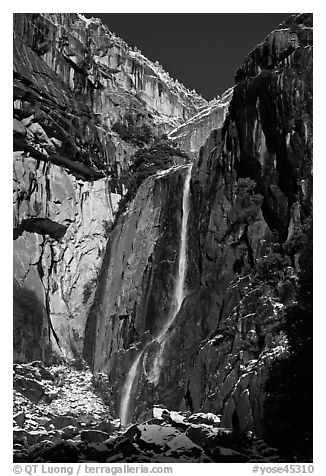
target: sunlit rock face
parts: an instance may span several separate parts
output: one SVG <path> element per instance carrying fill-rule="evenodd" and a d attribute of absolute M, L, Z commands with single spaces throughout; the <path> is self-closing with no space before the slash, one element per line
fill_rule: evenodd
<path fill-rule="evenodd" d="M 94 293 L 99 269 L 105 249 L 107 228 L 113 218 L 112 195 L 109 190 L 107 180 L 103 178 L 93 182 L 84 181 L 76 178 L 62 168 L 51 163 L 40 163 L 22 153 L 16 152 L 14 168 L 14 277 L 16 286 L 18 306 L 20 301 L 19 295 L 25 296 L 26 305 L 22 312 L 23 316 L 32 314 L 34 300 L 40 311 L 40 327 L 48 328 L 55 348 L 58 352 L 70 357 L 81 352 L 88 307 Z M 38 348 L 41 354 L 44 343 L 38 342 L 32 346 L 33 334 L 24 322 L 24 318 L 20 317 L 14 323 L 15 331 L 21 335 L 15 343 L 17 347 L 17 358 L 22 361 L 26 352 L 28 356 Z"/>
<path fill-rule="evenodd" d="M 14 20 L 14 232 L 15 288 L 18 294 L 15 327 L 15 357 L 19 360 L 42 357 L 50 336 L 54 349 L 60 354 L 69 357 L 80 354 L 83 347 L 86 318 L 93 298 L 110 229 L 122 189 L 119 178 L 123 170 L 128 170 L 132 156 L 140 145 L 121 136 L 119 126 L 138 128 L 146 124 L 155 135 L 167 131 L 190 117 L 206 104 L 205 100 L 170 78 L 160 65 L 150 62 L 138 50 L 134 51 L 97 19 L 89 20 L 78 14 L 15 14 Z M 32 309 L 34 305 L 38 310 L 34 321 Z M 24 318 L 31 324 L 24 326 Z"/>
<path fill-rule="evenodd" d="M 209 102 L 209 104 L 198 113 L 183 124 L 170 131 L 169 137 L 178 144 L 178 146 L 189 153 L 191 157 L 196 157 L 200 149 L 206 141 L 213 130 L 221 128 L 227 115 L 229 105 L 232 98 L 233 88 L 230 88 L 220 97 Z"/>

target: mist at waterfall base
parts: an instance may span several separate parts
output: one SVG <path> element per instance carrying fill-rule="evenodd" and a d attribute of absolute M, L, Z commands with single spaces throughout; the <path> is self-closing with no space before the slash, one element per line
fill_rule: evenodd
<path fill-rule="evenodd" d="M 154 385 L 158 382 L 163 362 L 163 356 L 165 345 L 169 336 L 168 332 L 174 321 L 182 305 L 183 301 L 186 296 L 185 281 L 187 266 L 187 228 L 189 212 L 190 185 L 192 164 L 186 166 L 186 173 L 184 181 L 182 201 L 182 219 L 180 235 L 180 243 L 178 257 L 178 265 L 172 302 L 170 312 L 164 325 L 158 336 L 146 344 L 144 348 L 137 355 L 127 375 L 126 381 L 123 387 L 123 390 L 120 407 L 120 415 L 121 425 L 125 426 L 131 421 L 132 417 L 130 410 L 133 396 L 135 392 L 135 381 L 139 370 L 138 367 L 147 348 L 153 343 L 157 343 L 155 356 L 154 357 L 151 370 L 147 375 L 147 380 Z"/>

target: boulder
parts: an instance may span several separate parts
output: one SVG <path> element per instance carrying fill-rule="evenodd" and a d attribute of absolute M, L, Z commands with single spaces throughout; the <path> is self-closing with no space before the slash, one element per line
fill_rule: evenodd
<path fill-rule="evenodd" d="M 38 360 L 37 360 L 30 363 L 30 367 L 34 367 L 37 369 L 40 376 L 43 380 L 51 380 L 51 382 L 54 378 L 54 376 L 52 373 L 49 369 L 45 367 L 44 363 Z"/>
<path fill-rule="evenodd" d="M 16 451 L 21 451 L 25 448 L 24 447 L 22 443 L 14 443 L 13 446 L 13 450 Z"/>
<path fill-rule="evenodd" d="M 188 421 L 186 416 L 181 414 L 181 413 L 173 411 L 170 411 L 169 414 L 169 420 L 168 420 L 170 424 L 182 431 L 185 432 L 190 425 Z"/>
<path fill-rule="evenodd" d="M 109 438 L 102 443 L 109 449 L 112 449 L 116 443 L 116 441 L 117 441 L 115 437 L 111 437 Z"/>
<path fill-rule="evenodd" d="M 62 436 L 59 429 L 59 431 L 49 431 L 44 437 L 43 435 L 39 438 L 39 442 L 47 441 L 52 443 L 50 444 L 57 444 L 61 442 L 62 442 Z"/>
<path fill-rule="evenodd" d="M 114 432 L 116 428 L 114 424 L 112 422 L 108 421 L 104 421 L 102 422 L 93 428 L 94 430 L 98 430 L 106 433 L 110 435 Z"/>
<path fill-rule="evenodd" d="M 140 434 L 141 433 L 139 428 L 137 427 L 140 425 L 135 424 L 130 426 L 129 426 L 127 430 L 124 432 L 122 436 L 124 436 L 132 440 L 139 436 Z"/>
<path fill-rule="evenodd" d="M 150 409 L 149 409 L 144 412 L 137 418 L 137 422 L 140 423 L 142 423 L 152 418 L 153 416 L 153 411 Z"/>
<path fill-rule="evenodd" d="M 32 364 L 23 364 L 17 365 L 17 364 L 13 367 L 15 375 L 16 376 L 22 376 L 22 377 L 34 379 L 40 381 L 42 380 L 38 367 L 37 367 Z"/>
<path fill-rule="evenodd" d="M 36 423 L 38 423 L 38 425 L 46 427 L 50 425 L 49 424 L 51 421 L 52 420 L 48 417 L 42 417 L 34 416 L 33 418 Z"/>
<path fill-rule="evenodd" d="M 75 436 L 79 434 L 79 430 L 75 427 L 72 425 L 70 425 L 62 429 L 62 439 L 66 440 L 74 438 Z"/>
<path fill-rule="evenodd" d="M 13 431 L 13 442 L 16 443 L 23 443 L 25 440 L 26 442 L 27 431 L 20 428 L 14 428 Z"/>
<path fill-rule="evenodd" d="M 26 129 L 22 122 L 14 118 L 13 121 L 13 130 L 14 134 L 21 135 L 23 135 L 23 137 L 26 133 Z"/>
<path fill-rule="evenodd" d="M 233 449 L 233 447 L 237 447 L 241 446 L 241 442 L 237 440 L 237 436 L 231 430 L 222 428 L 216 428 L 204 425 L 200 425 L 191 425 L 186 432 L 186 436 L 192 441 L 204 449 L 207 454 L 216 462 L 242 462 L 248 460 L 247 456 Z M 230 445 L 231 448 L 226 448 L 221 444 Z"/>
<path fill-rule="evenodd" d="M 204 452 L 202 448 L 189 439 L 186 435 L 182 433 L 176 428 L 169 426 L 163 426 L 152 424 L 141 424 L 139 425 L 134 425 L 127 430 L 124 434 L 124 436 L 130 439 L 139 446 L 139 448 L 147 453 L 151 451 L 155 453 L 164 454 L 171 457 L 178 458 L 182 456 L 193 461 L 208 461 L 210 460 Z"/>
<path fill-rule="evenodd" d="M 278 454 L 278 450 L 274 448 L 270 447 L 269 447 L 262 449 L 260 453 L 262 454 L 261 455 L 270 457 L 272 456 L 276 456 Z"/>
<path fill-rule="evenodd" d="M 146 421 L 145 423 L 149 425 L 154 425 L 152 424 L 159 425 L 165 424 L 165 420 L 157 418 L 153 418 L 151 419 Z"/>
<path fill-rule="evenodd" d="M 13 418 L 17 424 L 18 425 L 21 427 L 22 427 L 25 421 L 26 417 L 25 413 L 23 410 L 22 412 L 16 413 Z"/>
<path fill-rule="evenodd" d="M 140 450 L 131 442 L 129 438 L 123 437 L 114 447 L 114 452 L 119 453 L 123 453 L 124 456 L 138 455 L 140 454 Z"/>
<path fill-rule="evenodd" d="M 37 381 L 30 378 L 21 377 L 17 375 L 14 380 L 14 388 L 24 395 L 28 399 L 35 403 L 39 402 L 43 396 L 45 392 L 43 385 Z"/>
<path fill-rule="evenodd" d="M 36 430 L 31 430 L 33 431 L 29 431 L 26 436 L 28 444 L 32 446 L 48 438 L 48 436 L 47 432 Z"/>
<path fill-rule="evenodd" d="M 78 425 L 78 420 L 75 418 L 71 416 L 65 415 L 57 415 L 59 416 L 55 416 L 51 421 L 51 425 L 52 423 L 56 429 L 62 429 L 69 426 L 77 427 Z"/>
<path fill-rule="evenodd" d="M 40 373 L 42 379 L 44 380 L 48 380 L 52 381 L 54 380 L 54 376 L 48 369 L 43 366 L 42 365 L 39 369 L 39 373 Z"/>
<path fill-rule="evenodd" d="M 189 458 L 179 455 L 174 456 L 158 455 L 154 455 L 150 460 L 151 463 L 160 463 L 164 464 L 171 463 L 190 463 Z"/>
<path fill-rule="evenodd" d="M 94 443 L 89 443 L 85 446 L 82 447 L 80 451 L 85 458 L 86 460 L 91 461 L 102 463 L 106 462 L 107 458 L 109 457 L 111 453 L 107 446 L 105 444 L 101 443 L 96 443 L 92 442 Z"/>
<path fill-rule="evenodd" d="M 108 439 L 110 435 L 107 433 L 102 431 L 96 430 L 85 430 L 81 432 L 81 440 L 84 441 L 91 443 L 93 442 L 96 443 L 101 443 Z"/>
<path fill-rule="evenodd" d="M 155 406 L 154 406 L 152 411 L 153 417 L 153 418 L 157 418 L 161 419 L 162 417 L 162 413 L 165 411 L 167 411 L 165 407 Z"/>
<path fill-rule="evenodd" d="M 95 415 L 96 414 L 79 414 L 78 417 L 78 422 L 82 425 L 88 427 L 95 424 L 98 425 L 98 420 Z"/>
<path fill-rule="evenodd" d="M 217 416 L 212 413 L 195 413 L 188 418 L 189 423 L 200 424 L 204 424 L 213 426 L 218 427 L 220 424 L 220 417 Z"/>
<path fill-rule="evenodd" d="M 29 418 L 25 420 L 25 425 L 24 423 L 25 428 L 29 431 L 30 430 L 36 429 L 39 426 L 37 422 L 32 418 Z"/>
<path fill-rule="evenodd" d="M 123 453 L 119 453 L 108 457 L 106 460 L 106 464 L 107 463 L 122 462 L 124 460 L 124 456 Z"/>
<path fill-rule="evenodd" d="M 197 444 L 204 447 L 205 444 L 207 440 L 212 434 L 212 433 L 211 429 L 197 424 L 193 424 L 191 425 L 190 425 L 186 432 L 186 436 L 192 441 Z"/>
<path fill-rule="evenodd" d="M 172 421 L 174 423 L 185 423 L 185 422 L 187 418 L 183 415 L 181 413 L 174 411 L 170 411 L 169 413 L 170 417 L 170 421 Z"/>
<path fill-rule="evenodd" d="M 120 429 L 121 427 L 121 423 L 120 419 L 115 419 L 111 421 L 111 422 L 115 429 Z"/>
<path fill-rule="evenodd" d="M 285 462 L 285 460 L 282 460 L 279 455 L 273 455 L 275 456 L 261 457 L 260 462 L 265 463 L 270 463 L 270 464 L 274 462 Z"/>
<path fill-rule="evenodd" d="M 49 448 L 42 449 L 29 456 L 29 462 L 40 462 L 63 463 L 75 463 L 78 461 L 79 453 L 78 449 L 70 442 L 63 442 L 52 446 Z"/>
<path fill-rule="evenodd" d="M 161 417 L 164 421 L 169 422 L 170 422 L 170 412 L 167 410 L 163 410 L 161 414 Z"/>
<path fill-rule="evenodd" d="M 45 402 L 49 404 L 51 404 L 52 401 L 58 398 L 59 394 L 59 391 L 57 390 L 52 390 L 54 391 L 49 391 L 45 392 L 44 397 L 43 397 Z"/>
<path fill-rule="evenodd" d="M 28 448 L 26 457 L 26 461 L 31 462 L 29 461 L 33 461 L 38 458 L 37 457 L 38 454 L 45 449 L 47 449 L 53 446 L 53 442 L 45 440 L 42 440 L 44 441 L 38 443 L 33 446 Z"/>
<path fill-rule="evenodd" d="M 127 430 L 124 434 L 124 436 L 134 441 L 138 444 L 141 449 L 146 450 L 162 451 L 166 448 L 167 442 L 173 438 L 180 433 L 177 429 L 171 427 L 156 425 L 151 425 L 142 424 L 138 425 L 134 425 Z"/>
<path fill-rule="evenodd" d="M 14 451 L 13 456 L 13 462 L 16 463 L 25 463 L 27 460 L 27 456 L 26 452 L 22 451 Z"/>
<path fill-rule="evenodd" d="M 228 448 L 220 447 L 216 447 L 211 451 L 211 455 L 214 462 L 220 463 L 243 463 L 248 461 L 248 457 L 245 455 L 234 450 Z"/>
<path fill-rule="evenodd" d="M 178 434 L 166 443 L 170 450 L 166 454 L 171 456 L 177 454 L 188 457 L 195 460 L 195 461 L 200 460 L 205 456 L 206 456 L 203 449 L 192 441 L 184 434 Z M 208 462 L 210 460 L 206 457 Z"/>

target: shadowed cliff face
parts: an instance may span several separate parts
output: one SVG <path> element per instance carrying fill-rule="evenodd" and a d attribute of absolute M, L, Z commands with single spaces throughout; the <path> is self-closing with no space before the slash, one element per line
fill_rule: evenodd
<path fill-rule="evenodd" d="M 189 357 L 188 397 L 194 410 L 211 411 L 222 416 L 221 425 L 262 433 L 261 420 L 264 397 L 264 387 L 270 363 L 285 352 L 286 337 L 277 329 L 285 307 L 293 299 L 296 286 L 297 257 L 291 247 L 305 220 L 311 214 L 312 184 L 312 43 L 311 18 L 304 16 L 298 16 L 289 21 L 285 29 L 271 33 L 261 45 L 251 52 L 238 73 L 228 116 L 222 130 L 214 132 L 201 151 L 193 169 L 194 229 L 198 230 L 199 262 L 194 262 L 193 272 L 197 271 L 201 286 L 189 300 L 205 302 L 206 310 L 199 306 L 196 321 L 201 323 L 203 338 Z M 175 329 L 175 342 L 170 341 L 174 349 L 179 349 L 185 341 L 183 330 L 186 322 L 189 330 L 189 314 L 186 301 L 184 315 L 180 317 L 179 331 Z M 176 358 L 185 361 L 178 351 L 171 360 L 177 369 Z M 248 177 L 257 183 L 252 189 Z"/>

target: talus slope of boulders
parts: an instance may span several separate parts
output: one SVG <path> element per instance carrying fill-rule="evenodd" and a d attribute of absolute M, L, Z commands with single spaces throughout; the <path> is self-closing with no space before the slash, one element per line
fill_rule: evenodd
<path fill-rule="evenodd" d="M 95 462 L 107 463 L 120 462 L 154 462 L 158 463 L 173 462 L 185 463 L 190 462 L 212 463 L 221 462 L 246 462 L 259 461 L 264 462 L 281 461 L 276 450 L 267 446 L 264 441 L 256 437 L 251 433 L 239 434 L 228 428 L 220 428 L 220 416 L 209 413 L 196 413 L 171 411 L 158 405 L 146 412 L 138 422 L 122 428 L 119 420 L 111 416 L 109 406 L 105 404 L 102 396 L 94 384 L 94 379 L 88 368 L 77 369 L 73 366 L 61 365 L 46 367 L 39 360 L 28 364 L 14 364 L 13 462 L 54 463 Z"/>

